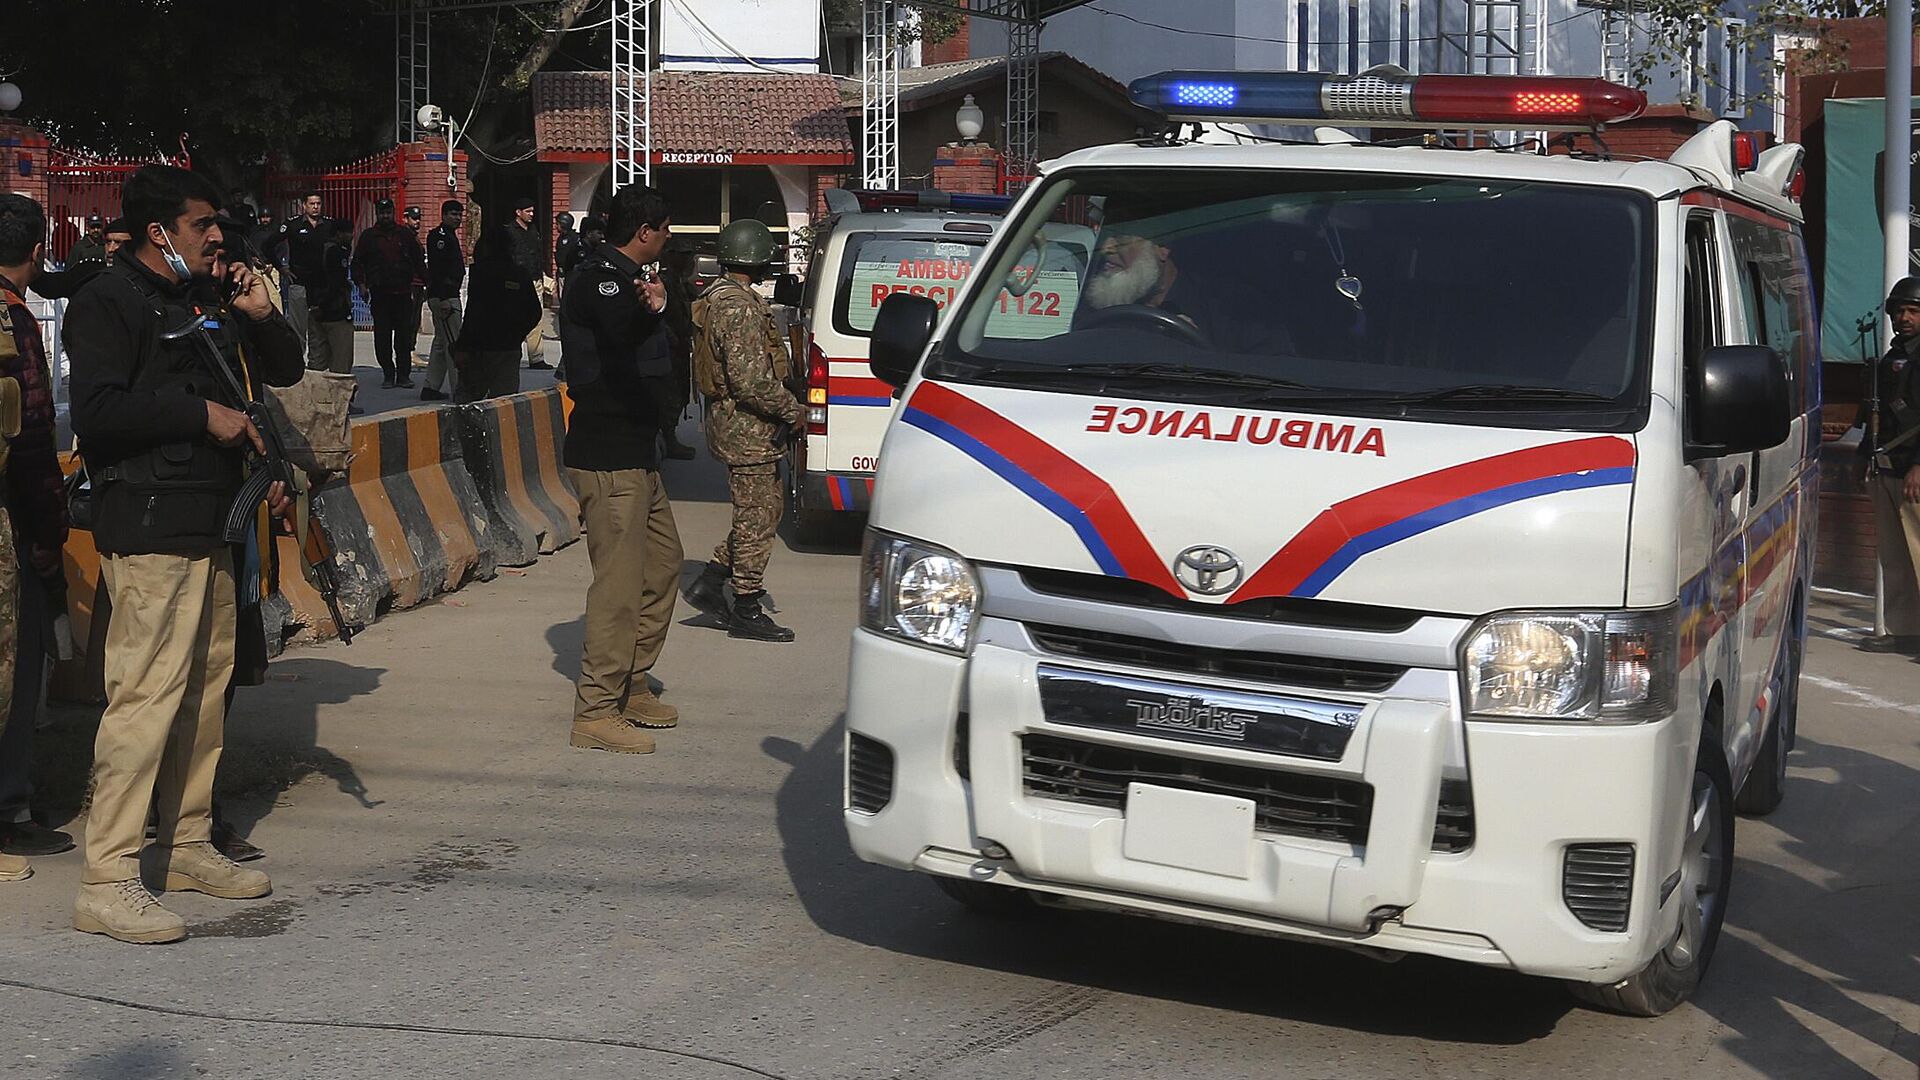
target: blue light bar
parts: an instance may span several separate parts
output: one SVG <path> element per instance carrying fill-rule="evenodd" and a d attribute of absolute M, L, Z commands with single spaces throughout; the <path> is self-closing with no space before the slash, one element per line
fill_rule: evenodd
<path fill-rule="evenodd" d="M 1249 73 L 1245 76 L 1228 73 L 1196 71 L 1170 71 L 1135 79 L 1128 87 L 1133 103 L 1176 119 L 1232 119 L 1250 117 L 1278 117 L 1307 120 L 1326 119 L 1321 90 L 1328 77 L 1318 73 Z"/>

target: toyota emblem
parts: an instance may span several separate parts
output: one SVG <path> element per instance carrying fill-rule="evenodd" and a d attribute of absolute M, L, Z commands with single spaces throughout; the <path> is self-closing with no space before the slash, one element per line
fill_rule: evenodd
<path fill-rule="evenodd" d="M 1191 592 L 1203 595 L 1218 595 L 1232 592 L 1240 583 L 1243 576 L 1242 564 L 1235 554 L 1223 548 L 1210 545 L 1196 545 L 1185 549 L 1176 556 L 1172 566 L 1173 573 L 1182 586 Z"/>

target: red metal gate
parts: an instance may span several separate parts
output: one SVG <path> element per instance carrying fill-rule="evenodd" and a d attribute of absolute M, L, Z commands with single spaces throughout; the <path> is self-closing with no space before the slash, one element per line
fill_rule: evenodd
<path fill-rule="evenodd" d="M 392 198 L 396 205 L 396 214 L 405 209 L 405 186 L 403 182 L 403 153 L 397 147 L 321 173 L 268 173 L 265 184 L 265 202 L 285 221 L 301 213 L 300 202 L 307 193 L 318 192 L 323 200 L 322 216 L 351 221 L 356 233 L 373 224 L 373 203 L 382 198 Z"/>
<path fill-rule="evenodd" d="M 121 216 L 121 188 L 129 174 L 143 166 L 154 162 L 95 156 L 54 148 L 49 151 L 47 214 L 49 229 L 49 256 L 63 263 L 73 244 L 81 237 L 87 217 L 96 214 L 110 221 Z"/>

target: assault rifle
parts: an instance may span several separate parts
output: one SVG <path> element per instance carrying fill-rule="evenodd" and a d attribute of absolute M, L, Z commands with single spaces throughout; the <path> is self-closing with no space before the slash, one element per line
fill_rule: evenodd
<path fill-rule="evenodd" d="M 267 451 L 257 460 L 229 509 L 222 533 L 226 543 L 244 543 L 253 529 L 258 507 L 266 500 L 272 484 L 283 483 L 290 496 L 295 490 L 295 476 L 274 421 L 262 402 L 251 400 L 206 328 L 208 315 L 198 311 L 193 319 L 181 327 L 161 335 L 170 340 L 195 334 L 210 362 L 259 434 Z M 331 545 L 318 521 L 312 521 L 300 540 L 303 560 L 312 572 L 316 588 L 338 630 L 342 644 L 350 644 L 359 627 L 348 622 L 338 602 L 338 583 L 334 573 Z"/>

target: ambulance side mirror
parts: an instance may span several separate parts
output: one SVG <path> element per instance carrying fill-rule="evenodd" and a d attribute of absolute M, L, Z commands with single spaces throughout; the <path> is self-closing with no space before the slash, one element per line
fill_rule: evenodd
<path fill-rule="evenodd" d="M 1774 349 L 1756 345 L 1735 345 L 1706 348 L 1691 373 L 1687 409 L 1689 433 L 1686 454 L 1688 460 L 1755 452 L 1778 446 L 1789 437 L 1792 421 L 1789 384 L 1785 362 Z"/>
<path fill-rule="evenodd" d="M 874 376 L 898 390 L 904 388 L 935 330 L 939 315 L 939 305 L 930 298 L 902 292 L 890 295 L 879 308 L 870 336 L 870 368 Z"/>

